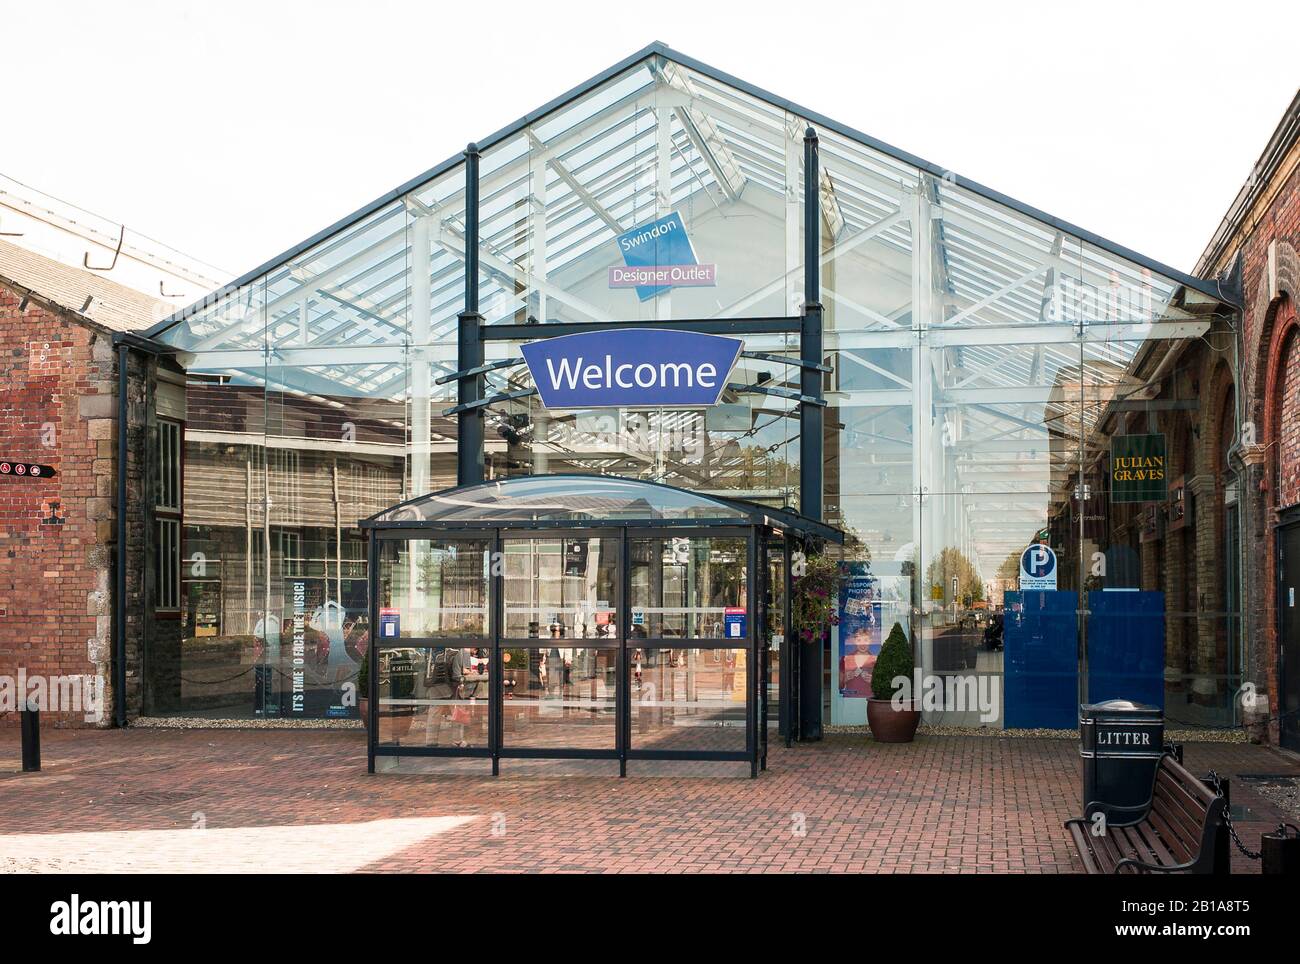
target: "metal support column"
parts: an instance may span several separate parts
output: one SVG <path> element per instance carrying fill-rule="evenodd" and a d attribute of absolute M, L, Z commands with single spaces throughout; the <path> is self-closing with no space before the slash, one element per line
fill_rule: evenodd
<path fill-rule="evenodd" d="M 823 364 L 823 308 L 820 302 L 820 256 L 821 218 L 818 194 L 818 140 L 815 132 L 810 126 L 805 134 L 804 197 L 805 242 L 804 265 L 804 302 L 800 335 L 801 349 L 801 394 L 821 400 L 823 375 L 816 366 Z M 800 511 L 805 517 L 821 522 L 823 514 L 823 410 L 820 405 L 803 404 L 800 408 Z"/>
<path fill-rule="evenodd" d="M 481 367 L 485 360 L 478 300 L 479 274 L 479 149 L 472 143 L 465 149 L 465 289 L 464 310 L 458 317 L 458 371 Z M 457 417 L 457 485 L 465 485 L 483 481 L 485 477 L 484 436 L 484 407 L 460 411 Z M 479 374 L 472 377 L 461 378 L 458 383 L 458 406 L 474 402 L 484 397 L 485 375 Z"/>
<path fill-rule="evenodd" d="M 817 133 L 809 126 L 804 137 L 804 298 L 800 339 L 802 367 L 801 394 L 821 400 L 823 373 L 817 368 L 823 364 L 823 309 L 820 299 L 821 214 L 819 196 L 819 151 Z M 800 407 L 800 511 L 805 517 L 821 522 L 823 517 L 823 411 L 822 406 L 804 403 Z M 822 735 L 823 642 L 820 638 L 807 643 L 797 642 L 802 651 L 799 663 L 799 739 L 806 741 L 820 740 Z"/>
<path fill-rule="evenodd" d="M 367 738 L 367 769 L 372 775 L 375 771 L 376 746 L 378 742 L 379 700 L 378 614 L 380 609 L 379 590 L 379 562 L 381 555 L 377 534 L 372 530 L 367 530 L 367 574 L 369 609 L 370 641 L 364 657 L 368 662 L 366 726 Z"/>

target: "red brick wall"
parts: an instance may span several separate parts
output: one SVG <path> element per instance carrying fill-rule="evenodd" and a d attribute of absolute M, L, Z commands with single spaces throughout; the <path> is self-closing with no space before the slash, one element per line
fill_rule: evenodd
<path fill-rule="evenodd" d="M 103 675 L 107 687 L 111 620 L 110 549 L 116 368 L 109 338 L 33 301 L 20 308 L 20 296 L 0 285 L 0 442 L 5 457 L 53 465 L 56 477 L 35 481 L 0 477 L 0 675 L 16 677 L 19 669 L 46 677 Z M 87 725 L 82 714 L 59 712 L 43 716 L 43 723 L 59 725 Z M 105 689 L 105 724 L 112 708 Z M 16 714 L 9 714 L 0 725 L 16 722 Z"/>
<path fill-rule="evenodd" d="M 1300 291 L 1300 170 L 1295 168 L 1264 211 L 1258 211 L 1234 242 L 1240 247 L 1243 263 L 1242 359 L 1243 421 L 1254 430 L 1256 444 L 1245 448 L 1247 514 L 1243 518 L 1242 536 L 1247 548 L 1242 579 L 1249 645 L 1246 678 L 1268 693 L 1270 714 L 1278 713 L 1279 649 L 1276 586 L 1276 532 L 1279 510 L 1300 501 L 1300 429 L 1296 423 L 1300 407 L 1295 305 Z M 1270 245 L 1276 267 L 1276 292 L 1270 291 L 1269 268 Z M 1269 726 L 1271 740 L 1278 739 L 1276 723 Z"/>

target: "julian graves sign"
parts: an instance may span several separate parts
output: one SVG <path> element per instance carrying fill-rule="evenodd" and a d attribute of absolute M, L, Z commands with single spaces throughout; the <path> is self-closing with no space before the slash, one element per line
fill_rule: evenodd
<path fill-rule="evenodd" d="M 715 405 L 742 348 L 740 339 L 691 332 L 640 328 L 621 328 L 561 336 L 524 345 L 521 350 L 544 407 L 556 409 L 618 407 L 702 407 Z"/>
<path fill-rule="evenodd" d="M 1116 436 L 1112 438 L 1111 457 L 1111 503 L 1163 502 L 1167 497 L 1166 440 L 1162 433 Z"/>

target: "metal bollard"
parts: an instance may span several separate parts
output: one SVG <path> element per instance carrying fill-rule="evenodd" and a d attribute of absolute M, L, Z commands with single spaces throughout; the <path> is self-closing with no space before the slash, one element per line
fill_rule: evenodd
<path fill-rule="evenodd" d="M 1275 831 L 1261 835 L 1262 874 L 1300 875 L 1300 828 L 1283 822 Z"/>
<path fill-rule="evenodd" d="M 40 771 L 40 751 L 39 710 L 34 701 L 20 712 L 20 716 L 22 751 L 22 772 L 35 772 Z"/>

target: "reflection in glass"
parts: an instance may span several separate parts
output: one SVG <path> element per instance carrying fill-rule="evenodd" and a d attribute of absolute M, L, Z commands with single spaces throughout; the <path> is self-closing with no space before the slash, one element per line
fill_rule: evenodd
<path fill-rule="evenodd" d="M 728 609 L 744 610 L 747 605 L 747 565 L 746 540 L 739 538 L 718 537 L 629 538 L 630 598 L 630 638 L 722 639 L 737 634 L 744 636 L 745 619 L 727 621 Z"/>
<path fill-rule="evenodd" d="M 507 747 L 535 747 L 605 749 L 615 749 L 616 699 L 618 650 L 549 646 L 540 648 L 505 648 L 502 652 L 502 683 L 505 697 L 503 745 Z"/>
<path fill-rule="evenodd" d="M 408 540 L 381 543 L 379 599 L 382 615 L 396 616 L 397 622 L 381 619 L 380 641 L 393 635 L 395 626 L 397 638 L 468 638 L 486 636 L 488 628 L 489 543 L 485 540 Z"/>
<path fill-rule="evenodd" d="M 503 636 L 514 639 L 615 639 L 617 635 L 616 603 L 618 579 L 617 561 L 618 543 L 615 539 L 587 538 L 506 539 L 502 542 L 504 570 L 504 605 Z"/>
<path fill-rule="evenodd" d="M 632 651 L 632 747 L 641 750 L 718 750 L 743 751 L 746 746 L 746 717 L 747 651 L 743 649 L 645 649 Z"/>
<path fill-rule="evenodd" d="M 379 649 L 378 742 L 384 744 L 442 747 L 486 747 L 488 743 L 490 660 L 488 648 L 428 647 L 391 647 Z"/>

